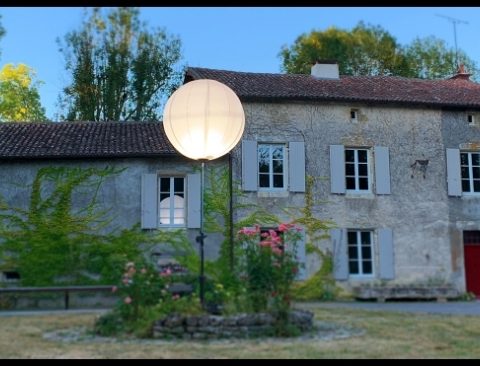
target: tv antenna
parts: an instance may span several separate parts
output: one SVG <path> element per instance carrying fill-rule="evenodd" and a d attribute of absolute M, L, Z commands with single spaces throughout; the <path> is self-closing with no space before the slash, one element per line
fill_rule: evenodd
<path fill-rule="evenodd" d="M 451 22 L 452 22 L 454 31 L 455 52 L 456 64 L 457 68 L 459 67 L 458 60 L 458 55 L 457 40 L 456 25 L 459 24 L 470 24 L 466 21 L 462 20 L 448 16 L 437 14 L 436 13 L 437 16 L 442 17 L 446 19 Z"/>

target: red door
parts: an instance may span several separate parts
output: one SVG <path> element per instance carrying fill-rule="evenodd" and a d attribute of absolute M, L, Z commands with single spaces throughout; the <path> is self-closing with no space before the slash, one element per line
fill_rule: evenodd
<path fill-rule="evenodd" d="M 464 239 L 464 253 L 465 263 L 466 283 L 467 291 L 474 293 L 478 297 L 480 297 L 480 231 L 464 231 L 463 235 Z"/>

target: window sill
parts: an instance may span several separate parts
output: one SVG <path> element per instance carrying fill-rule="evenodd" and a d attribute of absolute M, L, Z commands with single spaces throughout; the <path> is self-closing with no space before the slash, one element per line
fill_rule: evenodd
<path fill-rule="evenodd" d="M 289 191 L 285 190 L 259 190 L 257 193 L 257 197 L 262 198 L 284 198 L 289 196 Z"/>
<path fill-rule="evenodd" d="M 346 191 L 345 196 L 347 198 L 352 198 L 367 199 L 371 199 L 375 198 L 375 194 L 371 192 L 358 192 Z"/>

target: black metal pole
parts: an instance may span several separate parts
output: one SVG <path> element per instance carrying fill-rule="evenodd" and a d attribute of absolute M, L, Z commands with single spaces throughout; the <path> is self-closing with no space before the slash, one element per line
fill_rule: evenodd
<path fill-rule="evenodd" d="M 204 240 L 206 236 L 203 232 L 203 217 L 204 195 L 203 191 L 204 187 L 205 162 L 203 160 L 201 163 L 201 173 L 200 192 L 201 196 L 200 201 L 200 229 L 199 236 L 196 237 L 196 240 L 200 247 L 200 265 L 199 288 L 199 295 L 202 308 L 205 308 L 204 296 L 205 292 L 205 287 L 204 264 Z"/>

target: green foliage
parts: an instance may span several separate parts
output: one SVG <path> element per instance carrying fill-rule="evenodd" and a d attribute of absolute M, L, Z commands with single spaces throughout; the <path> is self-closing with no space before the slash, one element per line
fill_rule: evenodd
<path fill-rule="evenodd" d="M 103 169 L 89 168 L 46 167 L 39 169 L 31 187 L 29 208 L 11 207 L 0 200 L 0 255 L 2 262 L 0 269 L 19 271 L 22 285 L 43 286 L 58 284 L 81 284 L 114 283 L 119 277 L 122 266 L 128 259 L 139 260 L 143 257 L 142 246 L 146 247 L 161 243 L 173 243 L 184 240 L 185 234 L 179 231 L 150 233 L 141 230 L 138 224 L 129 229 L 107 232 L 106 227 L 111 221 L 108 209 L 98 207 L 97 198 L 100 187 L 105 180 L 124 171 L 108 167 Z M 78 200 L 85 203 L 73 205 Z"/>
<path fill-rule="evenodd" d="M 456 73 L 456 66 L 454 61 L 455 51 L 447 48 L 444 41 L 431 37 L 423 39 L 417 38 L 410 45 L 404 46 L 400 45 L 390 33 L 381 27 L 359 22 L 351 31 L 332 27 L 322 31 L 313 30 L 309 33 L 301 34 L 291 46 L 283 46 L 279 54 L 282 60 L 282 70 L 288 73 L 297 73 L 310 74 L 310 67 L 318 60 L 338 60 L 340 74 L 357 76 L 376 75 L 388 75 L 423 78 L 443 78 L 448 77 Z M 476 70 L 475 63 L 461 51 L 461 59 L 473 74 Z"/>
<path fill-rule="evenodd" d="M 2 25 L 1 22 L 0 23 L 0 39 L 4 36 L 6 32 L 5 33 L 5 29 Z M 1 14 L 0 16 L 0 21 L 1 21 Z M 0 51 L 0 55 L 1 57 L 1 53 Z"/>
<path fill-rule="evenodd" d="M 25 122 L 46 121 L 45 110 L 41 105 L 38 89 L 41 82 L 35 80 L 35 73 L 33 69 L 24 64 L 20 64 L 16 67 L 12 64 L 6 64 L 0 71 L 0 122 L 12 122 L 14 121 Z"/>
<path fill-rule="evenodd" d="M 128 333 L 140 337 L 151 337 L 153 322 L 169 314 L 175 313 L 186 314 L 200 314 L 202 311 L 198 297 L 194 295 L 181 297 L 168 291 L 170 287 L 175 282 L 184 280 L 183 276 L 173 274 L 169 269 L 159 273 L 149 264 L 145 262 L 141 263 L 127 262 L 125 266 L 121 282 L 112 289 L 119 295 L 119 299 L 114 309 L 96 320 L 94 328 L 95 333 L 106 336 Z"/>
<path fill-rule="evenodd" d="M 68 120 L 101 121 L 140 121 L 161 119 L 160 109 L 167 96 L 180 84 L 182 71 L 176 66 L 181 57 L 180 52 L 181 43 L 178 38 L 170 36 L 162 29 L 149 29 L 145 23 L 140 21 L 140 12 L 138 8 L 119 7 L 110 9 L 106 13 L 100 8 L 90 8 L 86 10 L 85 17 L 80 29 L 67 33 L 64 39 L 65 44 L 57 40 L 66 60 L 66 70 L 71 73 L 72 81 L 64 90 L 60 100 L 65 113 L 60 118 Z"/>
<path fill-rule="evenodd" d="M 293 290 L 293 297 L 297 300 L 305 301 L 314 300 L 334 300 L 338 295 L 338 289 L 335 284 L 335 281 L 332 274 L 333 272 L 333 259 L 331 254 L 325 254 L 322 257 L 322 264 L 320 269 L 315 274 L 305 281 L 294 285 Z M 319 253 L 323 254 L 320 250 Z"/>

